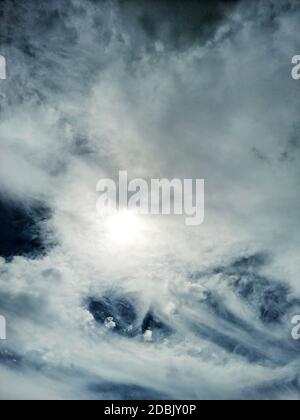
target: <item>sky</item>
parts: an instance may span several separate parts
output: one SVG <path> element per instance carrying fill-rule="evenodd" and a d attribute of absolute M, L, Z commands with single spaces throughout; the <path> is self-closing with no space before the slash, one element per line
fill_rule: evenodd
<path fill-rule="evenodd" d="M 298 30 L 300 11 L 298 0 L 216 1 L 58 0 L 5 0 L 0 5 L 0 53 L 7 61 L 7 80 L 0 80 L 0 312 L 7 322 L 7 340 L 0 342 L 0 399 L 298 399 L 300 347 L 291 337 L 292 317 L 300 314 L 299 251 L 299 228 L 300 86 L 291 76 L 291 58 L 300 53 Z M 177 217 L 144 217 L 139 223 L 121 219 L 111 221 L 98 217 L 96 183 L 103 178 L 117 179 L 120 170 L 127 170 L 130 178 L 205 179 L 205 221 L 201 226 L 188 227 Z"/>

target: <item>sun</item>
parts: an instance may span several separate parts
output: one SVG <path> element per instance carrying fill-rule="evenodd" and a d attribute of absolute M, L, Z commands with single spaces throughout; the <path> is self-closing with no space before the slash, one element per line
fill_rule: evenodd
<path fill-rule="evenodd" d="M 110 217 L 107 222 L 107 229 L 108 237 L 111 241 L 122 244 L 128 244 L 133 243 L 137 241 L 142 240 L 145 229 L 145 224 L 141 218 L 133 212 L 127 210 L 123 210 Z"/>

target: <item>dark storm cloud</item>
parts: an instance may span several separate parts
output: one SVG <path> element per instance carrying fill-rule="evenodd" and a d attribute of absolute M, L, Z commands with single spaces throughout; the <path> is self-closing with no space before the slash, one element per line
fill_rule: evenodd
<path fill-rule="evenodd" d="M 238 4 L 239 0 L 156 0 L 152 1 L 146 0 L 89 0 L 89 3 L 96 7 L 100 5 L 105 6 L 115 4 L 120 7 L 124 19 L 128 18 L 136 26 L 140 25 L 148 39 L 166 41 L 171 47 L 180 48 L 201 39 L 205 34 L 211 36 L 211 32 L 232 6 Z M 0 7 L 0 16 L 3 22 L 0 32 L 2 41 L 14 42 L 26 27 L 26 21 L 30 15 L 38 19 L 40 28 L 46 33 L 57 29 L 65 25 L 65 18 L 72 13 L 84 14 L 85 5 L 77 7 L 68 0 L 54 0 L 50 2 L 38 0 L 29 0 L 25 2 L 18 0 L 2 0 Z M 95 25 L 101 25 L 101 16 L 95 16 Z M 34 56 L 35 52 L 32 48 L 27 49 L 27 53 Z M 29 48 L 26 44 L 27 38 L 20 40 L 25 48 Z M 19 28 L 19 34 L 15 34 L 16 24 Z M 73 34 L 69 32 L 70 40 Z"/>
<path fill-rule="evenodd" d="M 239 0 L 164 0 L 160 1 L 136 0 L 119 0 L 121 7 L 133 21 L 135 25 L 139 25 L 150 42 L 157 41 L 163 42 L 165 46 L 178 49 L 185 48 L 198 41 L 202 41 L 212 35 L 218 24 L 222 19 L 231 7 L 237 4 Z"/>
<path fill-rule="evenodd" d="M 237 4 L 238 0 L 184 0 L 143 1 L 133 0 L 89 0 L 85 3 L 72 2 L 67 0 L 54 0 L 50 1 L 30 0 L 25 2 L 20 0 L 4 0 L 0 6 L 0 42 L 2 53 L 7 55 L 9 62 L 18 61 L 22 58 L 22 65 L 27 66 L 27 76 L 35 78 L 36 82 L 25 87 L 26 83 L 21 74 L 15 75 L 10 65 L 10 80 L 14 87 L 14 93 L 10 92 L 9 101 L 23 101 L 30 98 L 43 104 L 47 89 L 59 93 L 65 86 L 67 75 L 69 85 L 77 83 L 77 89 L 83 89 L 90 85 L 95 74 L 95 69 L 105 65 L 99 56 L 103 53 L 103 39 L 108 46 L 112 40 L 112 33 L 107 27 L 107 14 L 98 12 L 100 7 L 104 10 L 110 7 L 119 11 L 118 20 L 117 35 L 126 52 L 128 61 L 139 59 L 143 55 L 145 48 L 152 50 L 160 41 L 164 48 L 179 49 L 188 47 L 197 42 L 202 42 L 212 36 L 219 23 L 233 5 Z M 83 45 L 80 39 L 82 34 L 76 25 L 76 21 L 84 20 L 93 38 L 88 45 Z M 76 59 L 84 50 L 88 51 L 93 48 L 94 57 L 90 56 L 85 61 Z M 129 36 L 132 47 L 129 51 L 125 45 L 124 32 Z M 87 19 L 89 10 L 92 14 L 91 19 Z M 16 49 L 23 53 L 22 57 L 17 54 Z M 39 64 L 47 68 L 43 72 Z M 69 66 L 73 66 L 71 72 Z"/>
<path fill-rule="evenodd" d="M 23 203 L 15 203 L 0 196 L 0 229 L 1 233 L 0 242 L 0 257 L 10 259 L 16 256 L 28 256 L 35 257 L 38 255 L 42 255 L 46 250 L 46 245 L 44 242 L 45 229 L 43 228 L 43 224 L 50 216 L 50 211 L 44 207 L 41 203 L 30 204 L 29 206 Z"/>

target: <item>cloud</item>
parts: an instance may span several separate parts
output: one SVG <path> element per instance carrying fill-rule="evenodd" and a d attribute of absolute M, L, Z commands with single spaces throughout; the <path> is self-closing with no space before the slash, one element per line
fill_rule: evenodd
<path fill-rule="evenodd" d="M 9 398 L 139 398 L 297 398 L 299 390 L 297 343 L 292 341 L 290 320 L 299 307 L 298 257 L 299 251 L 299 198 L 297 193 L 299 176 L 298 128 L 300 98 L 295 81 L 290 77 L 291 59 L 299 50 L 297 31 L 300 7 L 293 1 L 256 1 L 250 5 L 243 1 L 225 8 L 191 2 L 180 12 L 179 2 L 172 8 L 162 1 L 152 11 L 146 3 L 73 1 L 38 4 L 31 2 L 5 2 L 5 26 L 1 27 L 1 52 L 8 61 L 8 79 L 1 86 L 7 106 L 1 111 L 0 169 L 1 216 L 0 313 L 7 318 L 8 341 L 0 344 L 0 398 Z M 144 236 L 129 247 L 113 242 L 107 234 L 107 224 L 96 216 L 96 184 L 100 177 L 116 177 L 125 168 L 131 177 L 158 178 L 204 178 L 206 182 L 206 222 L 198 229 L 188 229 L 176 218 L 147 219 Z M 117 333 L 128 321 L 122 307 L 133 309 L 136 330 L 132 336 Z M 105 328 L 105 322 L 110 316 L 119 322 L 115 331 Z M 145 342 L 143 335 L 149 324 L 154 332 L 152 342 Z M 171 9 L 171 15 L 159 13 Z M 198 31 L 198 19 L 204 24 Z"/>

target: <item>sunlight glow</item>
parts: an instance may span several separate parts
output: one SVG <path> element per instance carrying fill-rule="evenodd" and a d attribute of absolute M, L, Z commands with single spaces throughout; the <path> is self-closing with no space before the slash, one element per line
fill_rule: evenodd
<path fill-rule="evenodd" d="M 132 212 L 126 210 L 119 212 L 115 215 L 109 218 L 107 225 L 108 233 L 108 238 L 112 241 L 124 244 L 134 243 L 135 241 L 139 241 L 143 239 L 143 235 L 142 234 L 145 229 L 145 224 L 140 217 Z"/>

